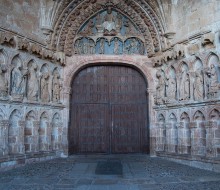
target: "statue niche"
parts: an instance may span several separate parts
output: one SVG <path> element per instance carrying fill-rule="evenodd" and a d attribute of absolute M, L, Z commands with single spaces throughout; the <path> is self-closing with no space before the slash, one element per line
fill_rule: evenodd
<path fill-rule="evenodd" d="M 6 74 L 7 70 L 5 63 L 5 61 L 4 57 L 2 53 L 0 53 L 0 98 L 5 99 L 8 93 L 8 82 L 6 78 Z"/>
<path fill-rule="evenodd" d="M 36 101 L 38 97 L 39 87 L 38 79 L 37 75 L 36 71 L 37 73 L 37 67 L 36 63 L 32 61 L 32 62 L 29 63 L 28 68 L 28 75 L 27 92 L 27 96 L 28 100 L 32 101 Z"/>
<path fill-rule="evenodd" d="M 220 87 L 218 80 L 217 72 L 214 65 L 212 64 L 209 69 L 208 69 L 206 73 L 208 78 L 207 84 L 208 92 L 208 97 L 209 99 L 214 98 L 218 97 L 217 96 L 217 95 L 219 89 L 219 85 Z"/>
<path fill-rule="evenodd" d="M 60 94 L 62 89 L 62 85 L 60 79 L 60 75 L 58 71 L 56 69 L 54 72 L 53 78 L 53 82 L 52 86 L 53 86 L 52 90 L 53 102 L 58 103 L 60 103 Z"/>
<path fill-rule="evenodd" d="M 185 64 L 183 64 L 182 67 L 182 71 L 180 77 L 180 83 L 179 96 L 179 100 L 182 101 L 189 100 L 190 98 L 190 79 L 188 71 L 188 66 Z"/>
<path fill-rule="evenodd" d="M 166 94 L 166 82 L 165 78 L 164 73 L 163 71 L 158 71 L 156 74 L 157 80 L 158 78 L 158 83 L 156 87 L 155 102 L 155 103 L 159 105 L 164 104 L 164 102 Z"/>
<path fill-rule="evenodd" d="M 50 83 L 50 76 L 48 68 L 45 64 L 41 69 L 41 74 L 42 72 L 40 83 L 40 95 L 41 101 L 46 103 L 50 102 L 51 99 L 50 86 L 51 88 Z"/>
<path fill-rule="evenodd" d="M 20 58 L 16 57 L 15 57 L 12 62 L 13 67 L 14 67 L 11 73 L 11 94 L 13 98 L 19 101 L 21 101 L 23 98 L 26 91 L 26 80 L 28 72 L 27 69 L 23 69 L 22 66 L 22 64 Z"/>
<path fill-rule="evenodd" d="M 207 98 L 209 99 L 218 98 L 219 96 L 220 85 L 219 80 L 219 60 L 217 56 L 215 55 L 211 55 L 208 63 L 209 67 L 205 69 L 206 83 L 206 88 Z"/>
<path fill-rule="evenodd" d="M 168 78 L 167 79 L 166 85 L 167 89 L 166 92 L 167 90 L 167 99 L 166 97 L 167 101 L 167 102 L 171 103 L 175 101 L 176 100 L 176 96 L 177 86 L 176 77 L 175 70 L 172 68 L 171 67 Z"/>
<path fill-rule="evenodd" d="M 194 90 L 194 98 L 196 101 L 200 101 L 203 100 L 204 96 L 204 81 L 203 68 L 202 64 L 200 60 L 197 60 L 195 63 L 194 72 L 195 70 L 194 75 L 194 86 L 193 84 Z"/>

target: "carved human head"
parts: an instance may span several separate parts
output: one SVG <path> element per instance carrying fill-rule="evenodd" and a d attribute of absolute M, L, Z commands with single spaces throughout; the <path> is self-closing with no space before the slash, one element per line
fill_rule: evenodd
<path fill-rule="evenodd" d="M 210 66 L 212 70 L 215 66 L 213 65 L 215 64 L 212 64 Z"/>
<path fill-rule="evenodd" d="M 112 8 L 113 7 L 109 6 L 107 8 L 107 13 L 110 14 L 112 13 Z"/>
<path fill-rule="evenodd" d="M 161 71 L 157 71 L 156 76 L 158 78 L 162 77 L 161 76 Z"/>

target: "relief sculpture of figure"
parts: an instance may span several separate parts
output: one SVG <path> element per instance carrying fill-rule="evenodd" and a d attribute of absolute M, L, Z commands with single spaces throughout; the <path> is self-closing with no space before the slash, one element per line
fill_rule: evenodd
<path fill-rule="evenodd" d="M 167 80 L 166 87 L 167 85 L 167 97 L 169 100 L 170 101 L 176 100 L 176 93 L 177 85 L 176 87 L 177 83 L 176 85 L 176 79 L 172 77 L 169 77 Z"/>
<path fill-rule="evenodd" d="M 102 38 L 100 41 L 100 48 L 99 52 L 100 54 L 104 54 L 105 52 L 105 39 Z"/>
<path fill-rule="evenodd" d="M 44 73 L 41 80 L 41 100 L 44 102 L 48 102 L 50 101 L 49 88 L 49 75 L 48 73 Z"/>
<path fill-rule="evenodd" d="M 116 26 L 115 19 L 116 21 L 115 17 L 112 12 L 112 7 L 109 6 L 107 9 L 107 13 L 104 18 L 103 29 L 104 27 L 104 35 L 111 36 L 117 35 L 116 34 Z"/>
<path fill-rule="evenodd" d="M 129 55 L 132 54 L 137 54 L 138 52 L 138 47 L 139 45 L 137 40 L 136 39 L 132 39 L 129 44 L 125 47 L 125 49 Z"/>
<path fill-rule="evenodd" d="M 117 38 L 115 38 L 114 41 L 114 54 L 117 55 L 119 54 L 119 42 Z"/>
<path fill-rule="evenodd" d="M 180 92 L 179 97 L 180 95 L 179 99 L 180 101 L 185 100 L 189 100 L 190 96 L 190 79 L 188 74 L 186 70 L 186 69 L 183 68 L 182 71 L 180 79 Z"/>
<path fill-rule="evenodd" d="M 20 64 L 19 64 L 13 69 L 11 77 L 12 85 L 11 84 L 12 89 L 11 94 L 14 95 L 21 95 L 23 96 L 25 92 L 25 90 L 26 84 L 25 86 L 26 81 L 27 71 L 23 70 L 22 69 Z"/>
<path fill-rule="evenodd" d="M 93 40 L 91 39 L 89 39 L 89 54 L 95 54 L 95 44 Z"/>
<path fill-rule="evenodd" d="M 4 67 L 1 63 L 0 68 L 0 97 L 4 97 L 7 96 L 8 90 L 8 83 L 5 76 L 5 72 L 8 70 L 5 68 Z"/>
<path fill-rule="evenodd" d="M 194 96 L 195 100 L 202 100 L 204 97 L 204 88 L 203 81 L 204 83 L 203 78 L 202 70 L 201 69 L 195 72 L 194 92 Z"/>
<path fill-rule="evenodd" d="M 75 48 L 75 54 L 80 54 L 78 55 L 82 54 L 82 45 L 80 40 L 77 40 L 75 43 L 74 50 Z"/>
<path fill-rule="evenodd" d="M 210 69 L 208 69 L 206 73 L 207 75 L 209 80 L 207 81 L 208 93 L 209 98 L 214 98 L 216 93 L 218 92 L 219 88 L 218 76 L 214 65 L 213 63 L 210 67 Z"/>
<path fill-rule="evenodd" d="M 28 74 L 28 92 L 27 94 L 28 100 L 36 101 L 38 96 L 39 87 L 37 75 L 36 70 L 37 72 L 37 67 L 36 65 L 32 65 L 32 66 L 29 71 Z"/>
<path fill-rule="evenodd" d="M 59 103 L 60 101 L 60 93 L 62 89 L 62 86 L 60 82 L 60 77 L 59 73 L 56 72 L 54 75 L 53 82 L 53 102 Z"/>
<path fill-rule="evenodd" d="M 166 92 L 166 82 L 164 76 L 163 76 L 161 71 L 158 71 L 156 74 L 157 80 L 158 78 L 158 83 L 156 87 L 156 103 L 159 104 L 163 104 L 165 98 Z"/>

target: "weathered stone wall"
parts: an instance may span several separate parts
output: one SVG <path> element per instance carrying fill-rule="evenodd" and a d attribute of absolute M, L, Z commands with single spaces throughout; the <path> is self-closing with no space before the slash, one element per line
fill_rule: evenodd
<path fill-rule="evenodd" d="M 39 29 L 40 23 L 40 1 L 28 0 L 21 1 L 7 0 L 2 0 L 1 2 L 0 15 L 0 28 L 7 29 L 5 30 L 13 31 L 17 33 L 30 38 L 34 40 L 41 41 L 42 43 L 42 33 L 40 27 Z"/>
<path fill-rule="evenodd" d="M 183 40 L 196 33 L 211 30 L 214 32 L 218 32 L 220 28 L 219 26 L 220 20 L 220 15 L 219 11 L 220 9 L 220 5 L 218 0 L 206 0 L 202 1 L 198 0 L 194 1 L 188 0 L 176 0 L 178 1 L 173 1 L 171 11 L 171 15 L 166 15 L 168 16 L 167 20 L 171 20 L 171 24 L 172 23 L 169 27 L 169 29 L 176 33 L 175 40 L 175 41 L 179 41 Z"/>
<path fill-rule="evenodd" d="M 43 158 L 47 159 L 51 157 L 59 156 L 64 153 L 64 149 L 66 146 L 66 137 L 62 134 L 67 134 L 63 126 L 63 111 L 64 107 L 62 103 L 61 91 L 63 86 L 61 77 L 63 70 L 61 66 L 39 58 L 27 52 L 17 50 L 13 48 L 5 46 L 0 46 L 0 143 L 0 153 L 1 167 L 6 167 L 28 162 L 29 159 L 35 160 Z"/>
<path fill-rule="evenodd" d="M 183 0 L 163 1 L 153 0 L 148 2 L 141 0 L 113 1 L 114 13 L 118 12 L 128 18 L 145 44 L 142 48 L 146 48 L 145 53 L 138 54 L 134 51 L 118 51 L 112 39 L 121 37 L 125 37 L 117 30 L 103 33 L 102 23 L 91 24 L 91 19 L 98 18 L 98 13 L 103 13 L 103 9 L 107 9 L 108 1 L 75 1 L 67 0 L 59 1 L 45 0 L 37 1 L 19 0 L 15 1 L 9 0 L 2 0 L 0 11 L 0 124 L 0 157 L 1 167 L 38 160 L 52 158 L 57 154 L 68 155 L 68 133 L 72 77 L 82 68 L 91 64 L 100 63 L 119 63 L 138 68 L 148 79 L 150 144 L 151 154 L 156 155 L 187 160 L 194 160 L 219 164 L 220 157 L 220 106 L 220 63 L 219 59 L 220 51 L 219 31 L 220 5 L 218 0 L 187 1 Z M 96 51 L 96 54 L 85 50 L 91 37 L 95 41 L 90 45 L 89 49 L 95 48 L 99 42 L 99 38 L 107 38 L 106 47 L 112 43 L 113 55 L 108 55 L 103 51 Z M 127 38 L 135 38 L 131 25 L 126 24 Z M 123 41 L 123 46 L 138 49 L 134 44 Z M 77 37 L 86 39 L 77 44 Z M 76 52 L 83 47 L 85 48 L 81 54 Z M 99 27 L 98 34 L 93 33 Z M 66 59 L 63 52 L 70 57 Z M 87 22 L 86 28 L 81 27 Z"/>

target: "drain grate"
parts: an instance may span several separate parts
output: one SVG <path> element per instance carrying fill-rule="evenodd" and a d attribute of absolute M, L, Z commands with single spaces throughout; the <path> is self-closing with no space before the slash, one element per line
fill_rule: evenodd
<path fill-rule="evenodd" d="M 113 161 L 107 160 L 109 161 L 102 161 L 98 162 L 96 169 L 95 174 L 102 175 L 122 175 L 122 165 L 120 161 Z"/>

